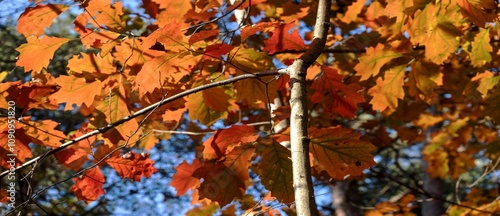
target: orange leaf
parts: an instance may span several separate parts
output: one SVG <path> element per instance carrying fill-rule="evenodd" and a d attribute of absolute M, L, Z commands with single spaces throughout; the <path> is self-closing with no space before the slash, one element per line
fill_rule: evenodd
<path fill-rule="evenodd" d="M 381 68 L 387 63 L 396 58 L 403 56 L 402 54 L 395 52 L 381 44 L 378 44 L 375 48 L 371 47 L 366 49 L 366 55 L 360 58 L 360 62 L 356 65 L 354 69 L 356 70 L 358 75 L 361 75 L 361 80 L 365 80 L 372 76 L 377 76 L 379 73 Z"/>
<path fill-rule="evenodd" d="M 277 29 L 273 32 L 271 37 L 265 41 L 265 46 L 263 50 L 264 51 L 269 53 L 270 56 L 278 52 L 286 51 L 299 50 L 304 50 L 305 48 L 304 40 L 300 36 L 297 28 L 292 31 L 290 30 L 296 26 L 293 22 L 288 24 L 283 24 L 277 27 Z"/>
<path fill-rule="evenodd" d="M 167 53 L 163 55 L 155 58 L 146 62 L 142 67 L 141 71 L 138 73 L 135 81 L 141 95 L 145 94 L 147 92 L 152 92 L 156 89 L 160 87 L 160 84 L 163 84 L 165 80 L 170 74 L 174 70 L 172 66 L 172 59 L 176 58 L 177 54 Z"/>
<path fill-rule="evenodd" d="M 143 153 L 139 154 L 136 154 L 132 151 L 120 156 L 115 156 L 110 158 L 106 161 L 112 168 L 116 170 L 119 175 L 123 178 L 129 178 L 135 181 L 140 181 L 142 177 L 150 177 L 152 174 L 157 172 L 157 169 L 153 165 L 154 162 L 150 159 L 149 159 L 147 155 Z"/>
<path fill-rule="evenodd" d="M 358 16 L 361 12 L 363 8 L 366 1 L 367 0 L 357 0 L 357 1 L 352 3 L 351 5 L 347 7 L 347 10 L 343 18 L 342 17 L 342 22 L 349 24 L 350 23 L 356 20 Z"/>
<path fill-rule="evenodd" d="M 27 133 L 30 134 L 35 144 L 51 147 L 53 148 L 61 146 L 61 142 L 66 136 L 62 131 L 55 129 L 60 123 L 50 120 L 42 120 L 35 122 L 30 122 L 30 125 L 23 125 Z"/>
<path fill-rule="evenodd" d="M 81 53 L 82 58 L 75 56 L 68 61 L 68 68 L 73 72 L 79 74 L 88 73 L 111 74 L 117 70 L 113 64 L 113 60 L 109 54 L 105 59 L 93 53 L 88 54 L 84 53 Z M 93 75 L 97 77 L 99 75 Z"/>
<path fill-rule="evenodd" d="M 184 35 L 181 32 L 181 27 L 180 23 L 173 22 L 155 31 L 151 34 L 145 39 L 143 44 L 146 48 L 150 48 L 158 42 L 163 45 L 166 50 L 170 52 L 176 52 L 181 51 L 186 49 L 187 45 Z"/>
<path fill-rule="evenodd" d="M 55 18 L 60 14 L 68 9 L 69 7 L 64 5 L 58 4 L 40 4 L 35 7 L 31 7 L 26 9 L 19 17 L 18 22 L 17 31 L 27 37 L 34 35 L 38 37 L 44 33 L 44 29 L 50 26 Z"/>
<path fill-rule="evenodd" d="M 219 32 L 219 30 L 217 29 L 213 30 L 206 30 L 198 32 L 192 35 L 188 40 L 190 45 L 195 43 L 199 41 L 206 40 L 204 39 L 210 38 L 216 36 Z"/>
<path fill-rule="evenodd" d="M 493 72 L 487 71 L 484 72 L 476 75 L 471 81 L 475 82 L 473 81 L 479 82 L 479 86 L 477 88 L 477 92 L 478 90 L 481 94 L 483 98 L 486 98 L 488 94 L 488 91 L 498 84 L 500 80 L 500 76 L 494 76 Z"/>
<path fill-rule="evenodd" d="M 314 157 L 315 162 L 319 168 L 319 171 L 324 170 L 334 179 L 338 180 L 342 180 L 347 176 L 360 176 L 363 170 L 376 164 L 373 160 L 374 156 L 370 153 L 376 149 L 371 143 L 359 140 L 360 134 L 355 132 L 351 129 L 339 127 L 329 127 L 331 128 L 316 129 L 312 128 L 309 133 L 310 141 L 310 151 Z"/>
<path fill-rule="evenodd" d="M 104 188 L 102 188 L 105 182 L 105 179 L 102 173 L 98 167 L 94 167 L 84 172 L 82 176 L 74 178 L 75 184 L 69 190 L 77 195 L 78 200 L 84 200 L 87 204 L 91 202 L 96 200 L 101 195 L 105 194 Z"/>
<path fill-rule="evenodd" d="M 193 164 L 189 164 L 185 161 L 184 161 L 176 167 L 176 171 L 174 175 L 172 176 L 172 180 L 169 185 L 175 188 L 177 192 L 175 196 L 180 196 L 185 194 L 188 190 L 196 187 L 199 185 L 200 181 L 198 178 L 192 177 L 193 173 L 199 168 L 202 166 L 199 160 L 198 159 L 194 159 L 192 163 Z"/>
<path fill-rule="evenodd" d="M 498 6 L 496 1 L 492 0 L 455 0 L 460 7 L 462 13 L 466 16 L 476 25 L 484 28 L 487 22 L 492 22 L 498 18 L 497 12 Z"/>
<path fill-rule="evenodd" d="M 55 79 L 55 81 L 61 88 L 60 90 L 50 96 L 53 100 L 54 99 L 59 103 L 66 102 L 65 110 L 68 110 L 72 109 L 72 105 L 75 104 L 78 106 L 85 104 L 88 108 L 93 104 L 95 96 L 101 92 L 96 90 L 101 88 L 101 83 L 99 80 L 89 83 L 88 84 L 84 78 L 79 78 L 75 76 L 66 76 L 62 75 Z M 82 94 L 83 91 L 86 94 Z"/>
<path fill-rule="evenodd" d="M 32 140 L 26 133 L 26 132 L 20 123 L 15 123 L 12 121 L 13 119 L 2 118 L 2 120 L 0 127 L 0 166 L 8 169 L 12 166 L 16 166 L 20 165 L 25 162 L 26 158 L 32 158 L 32 153 L 30 148 L 28 145 Z M 15 158 L 15 165 L 13 163 L 12 158 Z M 14 128 L 11 127 L 14 126 Z"/>
<path fill-rule="evenodd" d="M 360 103 L 365 102 L 363 96 L 357 93 L 361 88 L 359 85 L 355 84 L 346 85 L 342 82 L 343 76 L 337 73 L 337 71 L 323 65 L 323 73 L 320 77 L 315 79 L 311 87 L 311 88 L 316 90 L 310 100 L 314 103 L 322 103 L 326 113 L 337 113 L 344 117 L 353 118 L 357 109 L 357 104 Z"/>
<path fill-rule="evenodd" d="M 490 29 L 480 29 L 480 30 L 474 38 L 474 40 L 471 44 L 472 48 L 470 56 L 472 65 L 476 67 L 480 67 L 492 61 L 492 58 L 490 53 L 494 50 L 490 43 Z"/>
<path fill-rule="evenodd" d="M 390 70 L 385 72 L 384 81 L 381 77 L 377 79 L 377 85 L 371 88 L 368 93 L 373 96 L 372 100 L 370 102 L 373 106 L 373 110 L 385 111 L 388 107 L 390 111 L 394 111 L 398 106 L 398 99 L 403 99 L 405 94 L 403 89 L 406 65 L 401 65 L 390 69 Z"/>
<path fill-rule="evenodd" d="M 245 27 L 241 29 L 241 35 L 240 33 L 241 39 L 243 41 L 248 38 L 248 37 L 257 33 L 258 32 L 269 32 L 273 30 L 279 25 L 278 22 L 260 22 L 256 24 L 251 26 L 245 26 Z"/>
<path fill-rule="evenodd" d="M 91 137 L 84 140 L 82 140 L 67 148 L 56 153 L 55 155 L 59 162 L 72 169 L 77 171 L 77 170 L 81 169 L 82 165 L 88 160 L 88 155 L 92 153 L 93 144 L 97 138 Z M 86 132 L 83 127 L 82 127 L 69 137 L 69 139 L 73 139 L 80 136 L 84 135 Z"/>
<path fill-rule="evenodd" d="M 203 154 L 203 158 L 208 159 L 214 159 L 223 157 L 226 153 L 226 149 L 230 146 L 236 146 L 240 145 L 244 143 L 250 143 L 256 141 L 259 136 L 253 127 L 245 125 L 234 125 L 227 129 L 217 130 L 213 136 L 212 136 L 203 143 L 204 147 Z"/>
<path fill-rule="evenodd" d="M 16 49 L 20 54 L 16 63 L 16 66 L 24 67 L 25 71 L 30 71 L 37 72 L 41 71 L 44 67 L 46 68 L 52 58 L 55 51 L 63 44 L 71 39 L 65 38 L 60 38 L 45 36 L 40 39 L 35 36 L 28 36 L 27 39 L 27 43 L 20 46 Z M 43 53 L 43 55 L 40 54 Z"/>

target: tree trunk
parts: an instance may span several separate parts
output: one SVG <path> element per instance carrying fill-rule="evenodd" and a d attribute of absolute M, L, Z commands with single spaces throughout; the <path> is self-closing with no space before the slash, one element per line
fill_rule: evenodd
<path fill-rule="evenodd" d="M 290 74 L 291 96 L 290 103 L 291 107 L 290 126 L 290 134 L 291 152 L 293 171 L 293 182 L 295 197 L 296 210 L 298 215 L 303 216 L 318 215 L 317 207 L 315 202 L 314 193 L 311 176 L 309 152 L 309 139 L 307 133 L 307 129 L 308 115 L 307 108 L 306 75 L 307 69 L 319 56 L 324 48 L 329 25 L 329 15 L 331 0 L 320 0 L 318 8 L 313 41 L 309 49 L 287 69 Z"/>
<path fill-rule="evenodd" d="M 360 199 L 359 194 L 357 190 L 357 181 L 345 181 L 343 182 L 338 182 L 331 186 L 332 194 L 332 198 L 333 204 L 335 208 L 335 216 L 356 216 L 360 215 L 359 209 L 350 203 Z"/>
<path fill-rule="evenodd" d="M 434 197 L 441 197 L 443 193 L 443 180 L 438 178 L 434 178 L 430 177 L 428 173 L 424 170 L 423 185 L 423 189 L 428 193 Z M 442 201 L 434 199 L 428 198 L 427 197 L 422 204 L 422 215 L 429 216 L 439 216 L 444 215 L 445 211 L 444 204 Z"/>

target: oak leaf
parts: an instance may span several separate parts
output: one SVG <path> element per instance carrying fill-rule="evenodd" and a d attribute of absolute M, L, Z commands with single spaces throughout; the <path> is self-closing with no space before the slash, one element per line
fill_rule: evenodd
<path fill-rule="evenodd" d="M 497 12 L 498 6 L 497 2 L 493 0 L 454 0 L 460 7 L 462 13 L 472 21 L 476 25 L 484 28 L 487 22 L 492 22 L 498 18 Z"/>
<path fill-rule="evenodd" d="M 176 196 L 184 195 L 189 189 L 192 189 L 199 186 L 200 182 L 199 178 L 192 177 L 193 173 L 199 168 L 202 166 L 202 165 L 198 159 L 194 159 L 191 165 L 184 161 L 175 168 L 175 174 L 172 176 L 172 180 L 169 185 L 175 188 L 177 192 Z"/>
<path fill-rule="evenodd" d="M 269 55 L 272 55 L 278 52 L 287 51 L 295 51 L 304 50 L 305 48 L 304 40 L 299 35 L 298 29 L 291 29 L 297 27 L 293 22 L 288 24 L 282 24 L 275 29 L 272 33 L 271 37 L 265 41 L 265 46 L 263 50 L 264 52 L 268 52 Z"/>
<path fill-rule="evenodd" d="M 55 52 L 61 45 L 71 40 L 67 38 L 60 38 L 54 37 L 44 36 L 40 39 L 35 36 L 30 36 L 26 38 L 28 43 L 20 45 L 16 50 L 21 53 L 20 54 L 16 63 L 16 66 L 24 67 L 25 71 L 29 71 L 38 72 L 47 67 Z"/>
<path fill-rule="evenodd" d="M 259 136 L 253 127 L 245 125 L 234 125 L 229 128 L 217 130 L 212 136 L 203 143 L 204 148 L 203 153 L 203 159 L 217 159 L 222 157 L 226 155 L 226 150 L 231 146 L 237 146 L 245 143 L 249 143 L 253 142 L 257 140 Z"/>
<path fill-rule="evenodd" d="M 342 82 L 343 76 L 337 73 L 337 71 L 326 66 L 322 67 L 323 71 L 320 77 L 316 78 L 313 82 L 311 88 L 316 90 L 315 91 L 310 100 L 314 103 L 322 103 L 326 113 L 337 113 L 344 117 L 353 118 L 357 109 L 357 104 L 360 103 L 365 102 L 364 97 L 357 92 L 361 90 L 361 86 L 354 84 L 347 85 Z"/>
<path fill-rule="evenodd" d="M 332 127 L 320 129 L 313 128 L 309 129 L 310 145 L 310 151 L 314 158 L 315 163 L 318 167 L 319 171 L 325 170 L 333 179 L 342 180 L 348 176 L 360 176 L 365 169 L 376 164 L 373 160 L 374 156 L 370 153 L 377 148 L 370 143 L 360 140 L 360 134 L 350 129 L 338 127 Z"/>
<path fill-rule="evenodd" d="M 361 12 L 363 8 L 366 1 L 367 0 L 358 0 L 354 2 L 349 6 L 348 5 L 347 10 L 343 18 L 342 17 L 342 22 L 349 24 L 350 23 L 356 20 L 358 16 Z"/>
<path fill-rule="evenodd" d="M 394 59 L 403 56 L 401 53 L 398 53 L 386 47 L 382 44 L 379 44 L 375 47 L 370 47 L 366 49 L 366 55 L 360 58 L 360 62 L 356 65 L 354 69 L 356 70 L 358 75 L 361 75 L 361 80 L 365 80 L 372 76 L 376 76 L 380 73 L 380 69 L 387 63 L 388 63 Z"/>
<path fill-rule="evenodd" d="M 157 169 L 153 165 L 153 160 L 149 159 L 146 153 L 137 154 L 132 151 L 125 154 L 121 156 L 115 156 L 108 159 L 105 161 L 123 178 L 129 178 L 135 181 L 140 181 L 142 177 L 150 177 L 152 174 L 157 172 Z"/>
<path fill-rule="evenodd" d="M 225 55 L 231 51 L 233 48 L 234 50 L 234 46 L 229 45 L 225 44 L 213 44 L 215 45 L 211 45 L 207 46 L 204 52 L 204 54 L 203 59 L 207 59 L 211 58 L 220 59 L 220 56 Z"/>
<path fill-rule="evenodd" d="M 75 183 L 70 189 L 71 192 L 75 193 L 78 199 L 84 201 L 88 204 L 93 201 L 97 200 L 98 196 L 105 194 L 104 188 L 102 188 L 105 182 L 105 179 L 99 167 L 94 167 L 84 172 L 80 177 L 74 178 Z"/>
<path fill-rule="evenodd" d="M 27 37 L 33 35 L 37 37 L 43 34 L 45 29 L 50 26 L 55 18 L 60 14 L 67 10 L 70 7 L 60 4 L 40 4 L 35 7 L 31 7 L 26 9 L 20 16 L 18 20 L 17 31 Z"/>
<path fill-rule="evenodd" d="M 279 202 L 288 203 L 295 201 L 293 183 L 292 166 L 291 155 L 291 151 L 273 139 L 270 143 L 259 143 L 258 148 L 262 153 L 260 154 L 262 158 L 260 162 L 256 165 L 257 173 L 259 173 L 261 181 L 265 188 L 271 192 L 271 196 L 276 197 Z"/>
<path fill-rule="evenodd" d="M 392 68 L 385 72 L 384 79 L 380 78 L 377 79 L 377 84 L 367 92 L 374 97 L 372 99 L 369 103 L 372 104 L 374 110 L 384 111 L 388 108 L 390 111 L 394 111 L 398 106 L 398 99 L 403 99 L 405 94 L 403 87 L 405 75 L 406 65 L 401 65 Z"/>
<path fill-rule="evenodd" d="M 480 29 L 480 30 L 474 38 L 474 40 L 471 44 L 472 48 L 470 55 L 472 65 L 476 67 L 481 67 L 488 63 L 492 61 L 492 58 L 490 53 L 494 50 L 490 43 L 490 29 Z"/>
<path fill-rule="evenodd" d="M 472 78 L 471 82 L 479 82 L 479 86 L 477 87 L 477 91 L 479 91 L 484 99 L 488 96 L 489 89 L 490 90 L 498 84 L 500 80 L 500 76 L 494 76 L 496 75 L 489 71 L 485 71 L 485 72 L 477 74 L 476 76 Z"/>
<path fill-rule="evenodd" d="M 62 75 L 55 79 L 55 81 L 61 88 L 55 93 L 50 96 L 51 98 L 55 100 L 59 103 L 66 102 L 65 110 L 71 110 L 74 103 L 78 106 L 84 104 L 88 107 L 94 103 L 94 99 L 96 95 L 100 94 L 100 91 L 95 90 L 101 89 L 102 83 L 98 80 L 94 81 L 88 84 L 85 79 L 74 76 L 66 76 Z M 83 91 L 86 94 L 82 94 Z"/>

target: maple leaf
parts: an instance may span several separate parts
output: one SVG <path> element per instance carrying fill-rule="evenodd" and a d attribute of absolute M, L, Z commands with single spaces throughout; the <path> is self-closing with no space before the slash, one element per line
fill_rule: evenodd
<path fill-rule="evenodd" d="M 480 29 L 479 33 L 474 37 L 474 41 L 471 44 L 472 48 L 470 56 L 472 65 L 476 67 L 479 67 L 483 66 L 487 63 L 491 62 L 492 58 L 490 53 L 494 50 L 490 43 L 490 33 L 489 29 Z"/>
<path fill-rule="evenodd" d="M 477 92 L 478 90 L 481 94 L 483 98 L 486 98 L 488 94 L 489 89 L 490 90 L 498 84 L 500 80 L 500 76 L 495 76 L 492 72 L 488 71 L 485 71 L 485 72 L 477 74 L 471 81 L 475 82 L 479 82 L 479 86 L 477 88 Z"/>
<path fill-rule="evenodd" d="M 136 154 L 132 151 L 120 156 L 113 156 L 105 161 L 123 178 L 129 178 L 135 181 L 140 181 L 142 177 L 150 177 L 152 174 L 157 172 L 157 169 L 153 165 L 153 160 L 149 159 L 147 155 L 143 153 L 139 154 Z"/>
<path fill-rule="evenodd" d="M 231 146 L 237 146 L 245 143 L 249 143 L 253 142 L 257 140 L 259 136 L 253 127 L 245 125 L 234 125 L 229 128 L 217 130 L 214 134 L 203 143 L 204 147 L 203 154 L 203 159 L 215 159 L 223 157 L 226 153 L 226 149 Z"/>
<path fill-rule="evenodd" d="M 175 188 L 177 192 L 176 196 L 184 195 L 189 189 L 192 189 L 199 186 L 200 182 L 199 178 L 192 177 L 193 173 L 199 168 L 202 166 L 202 165 L 198 159 L 194 159 L 192 163 L 193 164 L 189 164 L 185 161 L 184 161 L 176 167 L 175 171 L 176 171 L 174 175 L 172 176 L 172 180 L 169 185 Z"/>
<path fill-rule="evenodd" d="M 390 111 L 394 111 L 398 106 L 398 99 L 403 99 L 405 94 L 403 89 L 406 65 L 401 65 L 392 68 L 385 72 L 384 79 L 380 78 L 377 79 L 377 84 L 368 91 L 369 94 L 373 96 L 372 100 L 370 102 L 374 110 L 385 111 L 388 107 Z"/>
<path fill-rule="evenodd" d="M 350 23 L 356 20 L 358 16 L 361 12 L 363 8 L 366 1 L 367 0 L 357 0 L 357 1 L 352 3 L 351 5 L 347 7 L 347 10 L 343 18 L 342 17 L 342 22 L 349 24 Z"/>
<path fill-rule="evenodd" d="M 498 18 L 497 12 L 498 6 L 495 0 L 454 0 L 460 7 L 462 13 L 472 21 L 476 25 L 484 28 L 487 22 L 492 22 Z"/>
<path fill-rule="evenodd" d="M 305 45 L 303 40 L 299 34 L 298 29 L 290 30 L 297 26 L 293 23 L 288 24 L 282 24 L 277 27 L 272 33 L 271 37 L 265 41 L 265 46 L 263 51 L 268 52 L 269 55 L 272 55 L 278 52 L 286 51 L 290 51 L 297 50 L 297 51 L 305 49 Z"/>
<path fill-rule="evenodd" d="M 55 93 L 50 96 L 53 99 L 60 103 L 66 102 L 65 110 L 71 110 L 74 103 L 78 106 L 84 104 L 89 107 L 93 104 L 95 96 L 101 92 L 94 90 L 101 89 L 102 84 L 99 80 L 89 83 L 87 83 L 85 79 L 74 76 L 66 76 L 62 75 L 55 79 L 55 82 L 62 88 Z M 87 92 L 83 95 L 82 92 Z"/>
<path fill-rule="evenodd" d="M 277 142 L 273 139 L 268 143 L 259 143 L 258 149 L 262 151 L 261 155 L 262 159 L 257 165 L 257 173 L 259 173 L 261 181 L 265 188 L 271 192 L 271 195 L 277 198 L 279 202 L 289 203 L 295 201 L 293 184 L 292 165 L 290 150 Z"/>
<path fill-rule="evenodd" d="M 326 113 L 337 113 L 344 117 L 353 118 L 357 109 L 357 104 L 365 101 L 363 96 L 357 93 L 362 88 L 356 84 L 346 85 L 342 82 L 343 76 L 337 73 L 337 71 L 323 65 L 323 73 L 320 77 L 315 79 L 311 87 L 315 91 L 311 98 L 312 103 L 322 103 Z"/>
<path fill-rule="evenodd" d="M 70 188 L 70 192 L 75 193 L 78 199 L 84 201 L 88 204 L 93 201 L 97 200 L 98 196 L 105 194 L 104 188 L 102 188 L 105 182 L 105 179 L 99 167 L 94 167 L 84 172 L 80 177 L 74 178 L 75 184 Z"/>
<path fill-rule="evenodd" d="M 381 68 L 387 63 L 396 58 L 403 56 L 401 53 L 398 53 L 386 47 L 382 44 L 377 44 L 376 48 L 370 47 L 366 49 L 366 55 L 360 58 L 359 62 L 354 68 L 357 72 L 358 75 L 361 75 L 361 81 L 365 80 L 373 76 L 377 76 L 379 73 Z"/>
<path fill-rule="evenodd" d="M 351 129 L 343 128 L 339 126 L 335 127 L 332 127 L 320 129 L 313 128 L 309 129 L 310 145 L 310 151 L 314 157 L 315 160 L 320 171 L 325 170 L 333 179 L 342 180 L 347 176 L 360 176 L 363 170 L 374 165 L 373 156 L 371 153 L 376 148 L 371 143 L 359 140 L 360 134 L 355 132 Z"/>
<path fill-rule="evenodd" d="M 35 7 L 31 7 L 26 9 L 20 16 L 18 20 L 17 31 L 27 37 L 33 35 L 37 37 L 43 34 L 45 29 L 50 26 L 55 18 L 60 14 L 67 10 L 70 7 L 60 4 L 40 4 Z"/>
<path fill-rule="evenodd" d="M 48 65 L 55 51 L 63 44 L 71 40 L 67 38 L 61 38 L 45 36 L 40 39 L 35 36 L 30 36 L 25 39 L 27 39 L 27 43 L 20 46 L 16 49 L 20 54 L 16 63 L 16 66 L 24 67 L 25 71 L 29 71 L 38 72 Z M 40 54 L 43 53 L 43 55 Z"/>

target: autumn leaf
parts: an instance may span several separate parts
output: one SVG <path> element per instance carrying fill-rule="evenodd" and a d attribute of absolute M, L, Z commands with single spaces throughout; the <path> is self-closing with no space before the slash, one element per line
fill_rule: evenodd
<path fill-rule="evenodd" d="M 72 105 L 75 104 L 78 106 L 85 104 L 86 106 L 90 106 L 93 104 L 95 96 L 101 92 L 94 90 L 101 89 L 101 82 L 98 80 L 89 83 L 88 84 L 84 78 L 79 78 L 75 76 L 66 76 L 62 75 L 55 79 L 55 82 L 62 88 L 55 93 L 50 96 L 53 99 L 60 103 L 66 102 L 65 110 L 69 110 L 72 109 Z M 82 94 L 82 92 L 86 92 L 86 94 Z"/>
<path fill-rule="evenodd" d="M 376 76 L 379 74 L 380 70 L 384 65 L 397 58 L 403 56 L 401 53 L 398 53 L 386 47 L 382 44 L 378 44 L 375 48 L 369 46 L 366 50 L 366 55 L 360 58 L 360 62 L 353 68 L 357 71 L 357 75 L 361 75 L 361 80 L 366 80 L 372 76 Z"/>
<path fill-rule="evenodd" d="M 231 51 L 231 50 L 235 47 L 230 45 L 224 44 L 213 44 L 215 45 L 211 45 L 207 46 L 204 52 L 204 54 L 203 59 L 207 59 L 211 58 L 220 59 L 220 56 L 225 55 Z"/>
<path fill-rule="evenodd" d="M 492 58 L 490 53 L 494 50 L 493 49 L 490 43 L 490 29 L 480 29 L 479 33 L 474 37 L 474 41 L 471 43 L 472 49 L 470 56 L 472 65 L 476 67 L 480 67 L 485 65 L 487 63 L 491 62 Z M 463 1 L 466 2 L 466 0 Z"/>
<path fill-rule="evenodd" d="M 229 103 L 229 95 L 225 94 L 223 89 L 217 89 L 217 88 L 210 91 L 216 95 L 212 95 L 206 92 L 200 92 L 190 95 L 185 105 L 188 110 L 188 112 L 190 119 L 194 119 L 205 125 L 209 125 L 221 118 L 227 117 L 228 112 L 227 111 Z M 220 97 L 213 97 L 218 96 Z"/>
<path fill-rule="evenodd" d="M 245 27 L 241 29 L 241 35 L 240 33 L 241 39 L 243 42 L 245 40 L 252 35 L 256 34 L 258 32 L 270 32 L 276 28 L 280 24 L 277 22 L 259 22 L 259 23 L 249 26 L 245 26 Z"/>
<path fill-rule="evenodd" d="M 75 184 L 70 188 L 70 192 L 75 193 L 78 199 L 84 201 L 88 204 L 93 201 L 97 200 L 100 195 L 104 195 L 105 193 L 104 189 L 102 188 L 105 182 L 105 179 L 99 167 L 94 167 L 84 172 L 80 177 L 74 178 Z"/>
<path fill-rule="evenodd" d="M 235 83 L 236 93 L 236 98 L 254 107 L 258 107 L 262 105 L 262 103 L 267 103 L 268 99 L 275 98 L 277 95 L 276 91 L 277 85 L 276 87 L 276 82 L 269 82 L 267 85 L 258 80 L 254 79 L 246 79 Z M 267 80 L 270 78 L 264 78 L 261 80 Z M 248 89 L 253 89 L 249 92 Z"/>
<path fill-rule="evenodd" d="M 479 91 L 484 99 L 488 96 L 489 89 L 490 90 L 498 84 L 500 80 L 500 76 L 494 76 L 496 75 L 489 71 L 485 71 L 485 72 L 477 74 L 476 76 L 472 78 L 471 82 L 479 82 L 479 86 L 477 87 L 477 91 Z"/>
<path fill-rule="evenodd" d="M 70 7 L 60 4 L 40 4 L 35 7 L 31 7 L 26 9 L 20 16 L 18 20 L 17 31 L 22 34 L 26 36 L 27 38 L 33 35 L 37 37 L 43 34 L 45 29 L 50 26 L 55 18 L 60 14 L 67 10 Z"/>
<path fill-rule="evenodd" d="M 14 122 L 10 121 L 11 124 L 8 124 L 7 118 L 2 118 L 0 128 L 0 165 L 8 170 L 12 164 L 7 163 L 10 158 L 15 157 L 15 166 L 20 165 L 26 161 L 26 158 L 32 158 L 32 153 L 29 145 L 32 140 L 30 136 L 26 132 L 20 123 L 16 121 Z M 13 128 L 15 133 L 9 133 L 9 129 L 12 131 Z M 11 137 L 14 136 L 14 139 Z"/>
<path fill-rule="evenodd" d="M 363 8 L 366 1 L 367 0 L 358 0 L 354 2 L 351 5 L 347 7 L 347 10 L 343 18 L 342 17 L 342 22 L 349 24 L 350 23 L 356 20 L 358 16 Z"/>
<path fill-rule="evenodd" d="M 357 109 L 357 104 L 360 103 L 365 102 L 364 97 L 357 92 L 362 88 L 356 84 L 345 85 L 342 81 L 344 77 L 336 72 L 338 71 L 325 66 L 321 68 L 324 70 L 320 77 L 315 79 L 311 87 L 315 91 L 310 100 L 314 103 L 322 103 L 326 113 L 337 113 L 344 117 L 353 118 Z"/>
<path fill-rule="evenodd" d="M 191 165 L 184 161 L 175 168 L 175 174 L 172 176 L 172 180 L 169 185 L 175 188 L 177 192 L 176 196 L 184 195 L 190 189 L 192 189 L 200 185 L 200 181 L 198 178 L 192 177 L 193 173 L 199 168 L 202 166 L 202 165 L 198 159 L 194 159 Z"/>
<path fill-rule="evenodd" d="M 416 97 L 425 97 L 429 98 L 433 97 L 435 88 L 439 86 L 443 85 L 443 74 L 439 70 L 439 66 L 433 63 L 422 60 L 416 61 L 411 64 L 411 70 L 410 70 L 408 82 L 406 83 L 409 87 L 409 95 Z"/>
<path fill-rule="evenodd" d="M 85 162 L 89 160 L 88 156 L 93 152 L 93 145 L 96 140 L 96 137 L 91 137 L 80 141 L 74 144 L 67 148 L 55 153 L 55 155 L 59 162 L 60 163 L 73 170 L 78 171 L 82 166 Z M 87 133 L 86 126 L 84 125 L 79 129 L 69 136 L 69 139 L 73 139 L 81 136 Z"/>
<path fill-rule="evenodd" d="M 122 2 L 116 2 L 112 5 L 110 2 L 102 1 L 98 2 L 93 0 L 92 4 L 88 4 L 94 6 L 90 7 L 86 7 L 87 11 L 89 11 L 90 15 L 95 17 L 91 19 L 97 27 L 105 26 L 105 28 L 115 30 L 123 30 L 126 26 L 126 20 L 121 20 L 129 16 L 124 16 Z"/>
<path fill-rule="evenodd" d="M 359 139 L 361 135 L 349 129 L 338 126 L 336 127 L 332 127 L 320 129 L 309 129 L 310 145 L 310 151 L 314 157 L 315 165 L 318 166 L 319 171 L 324 170 L 334 179 L 338 180 L 342 180 L 347 176 L 360 176 L 365 168 L 375 165 L 371 152 L 376 149 L 372 144 Z"/>
<path fill-rule="evenodd" d="M 476 25 L 484 28 L 487 22 L 492 22 L 498 18 L 497 12 L 498 6 L 496 1 L 492 0 L 454 0 L 460 7 L 462 13 L 472 21 Z"/>
<path fill-rule="evenodd" d="M 93 53 L 88 54 L 84 53 L 81 53 L 81 57 L 76 58 L 76 56 L 68 61 L 68 67 L 70 71 L 77 74 L 91 73 L 98 73 L 92 76 L 99 77 L 99 74 L 106 74 L 108 75 L 112 73 L 117 71 L 115 66 L 113 65 L 113 61 L 110 55 L 107 55 L 107 57 L 102 57 Z"/>
<path fill-rule="evenodd" d="M 403 99 L 405 94 L 403 89 L 405 73 L 406 69 L 406 65 L 401 65 L 392 68 L 385 72 L 384 79 L 380 78 L 377 79 L 377 84 L 368 91 L 369 94 L 373 96 L 372 100 L 370 102 L 374 110 L 385 111 L 388 107 L 390 111 L 394 111 L 398 106 L 398 99 Z"/>
<path fill-rule="evenodd" d="M 16 50 L 21 53 L 20 54 L 16 63 L 16 66 L 24 67 L 25 71 L 29 71 L 38 72 L 47 67 L 55 51 L 63 44 L 69 41 L 71 39 L 45 36 L 40 39 L 35 36 L 30 36 L 26 38 L 28 43 L 20 45 Z M 39 54 L 43 52 L 43 55 Z"/>
<path fill-rule="evenodd" d="M 105 161 L 123 178 L 129 178 L 135 181 L 140 181 L 142 177 L 150 177 L 152 174 L 157 172 L 157 169 L 153 165 L 153 160 L 149 159 L 146 153 L 136 154 L 132 151 L 120 156 L 115 156 L 108 159 Z"/>
<path fill-rule="evenodd" d="M 224 206 L 230 203 L 233 199 L 242 197 L 244 193 L 245 187 L 244 183 L 233 170 L 222 163 L 210 163 L 206 162 L 203 166 L 199 168 L 193 173 L 193 177 L 203 180 L 198 189 L 199 193 L 200 199 L 207 198 L 214 201 L 218 202 L 220 206 Z"/>
<path fill-rule="evenodd" d="M 226 153 L 227 148 L 231 146 L 235 147 L 244 143 L 250 143 L 256 141 L 259 136 L 258 135 L 253 127 L 245 125 L 234 125 L 227 129 L 217 130 L 212 136 L 203 143 L 204 148 L 203 153 L 203 159 L 215 159 L 223 157 Z"/>
<path fill-rule="evenodd" d="M 216 36 L 219 32 L 218 28 L 213 30 L 206 30 L 198 32 L 189 37 L 188 43 L 191 45 L 195 43 L 206 39 L 209 38 Z"/>
<path fill-rule="evenodd" d="M 173 22 L 155 31 L 151 34 L 144 40 L 143 44 L 146 48 L 150 48 L 158 42 L 159 43 L 164 46 L 165 50 L 169 52 L 178 52 L 184 50 L 186 50 L 187 44 L 184 37 L 181 32 L 181 27 L 180 23 Z"/>
<path fill-rule="evenodd" d="M 268 52 L 269 55 L 272 55 L 278 52 L 286 51 L 301 50 L 305 50 L 305 45 L 303 40 L 299 34 L 298 29 L 290 30 L 296 27 L 295 23 L 290 23 L 288 24 L 282 24 L 275 29 L 272 33 L 271 37 L 265 41 L 265 46 L 263 51 Z"/>
<path fill-rule="evenodd" d="M 36 144 L 50 147 L 54 148 L 60 146 L 62 142 L 61 141 L 67 136 L 61 131 L 55 128 L 59 127 L 59 123 L 52 120 L 46 119 L 48 120 L 43 120 L 34 122 L 30 122 L 29 125 L 25 125 L 23 126 L 27 133 L 30 134 L 33 140 Z"/>
<path fill-rule="evenodd" d="M 285 147 L 274 140 L 269 143 L 259 143 L 257 148 L 262 151 L 261 155 L 262 159 L 256 166 L 257 172 L 260 176 L 261 181 L 265 188 L 271 192 L 271 196 L 275 196 L 279 202 L 288 203 L 295 201 L 293 184 L 292 165 L 290 150 Z"/>

